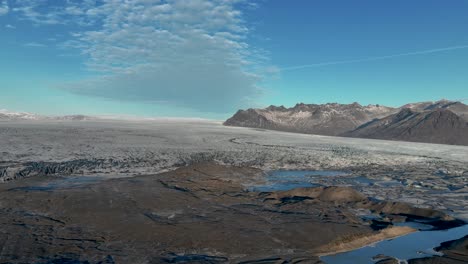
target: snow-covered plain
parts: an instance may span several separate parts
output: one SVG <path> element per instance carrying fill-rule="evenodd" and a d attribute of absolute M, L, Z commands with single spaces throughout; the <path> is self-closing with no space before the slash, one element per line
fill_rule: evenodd
<path fill-rule="evenodd" d="M 222 126 L 219 122 L 213 121 L 163 119 L 147 121 L 117 121 L 113 120 L 83 121 L 0 121 L 0 150 L 2 162 L 26 162 L 33 161 L 60 162 L 81 159 L 111 159 L 117 162 L 126 164 L 126 170 L 138 172 L 157 173 L 161 166 L 167 168 L 184 161 L 188 162 L 196 156 L 236 165 L 248 165 L 268 169 L 284 168 L 323 169 L 331 168 L 342 169 L 376 165 L 389 166 L 410 166 L 447 170 L 459 174 L 468 169 L 468 147 L 378 140 L 332 137 Z M 116 167 L 114 173 L 120 173 Z"/>

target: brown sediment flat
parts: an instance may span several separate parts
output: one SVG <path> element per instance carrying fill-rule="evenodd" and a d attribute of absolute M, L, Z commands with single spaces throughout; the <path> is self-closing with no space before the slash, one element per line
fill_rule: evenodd
<path fill-rule="evenodd" d="M 261 170 L 242 167 L 221 166 L 212 164 L 200 164 L 157 175 L 115 179 L 66 187 L 55 188 L 51 182 L 56 182 L 57 178 L 37 177 L 0 185 L 0 259 L 9 263 L 62 263 L 66 261 L 77 263 L 232 263 L 247 261 L 273 263 L 280 261 L 315 263 L 319 261 L 312 249 L 343 235 L 351 236 L 372 233 L 372 229 L 348 211 L 347 207 L 317 200 L 273 202 L 265 199 L 265 195 L 246 191 L 242 183 L 251 181 L 263 175 Z"/>
<path fill-rule="evenodd" d="M 379 242 L 384 240 L 391 239 L 411 233 L 418 231 L 415 229 L 410 227 L 402 226 L 397 226 L 393 227 L 389 227 L 380 231 L 381 232 L 370 234 L 364 234 L 351 236 L 347 236 L 339 238 L 335 240 L 330 243 L 320 247 L 317 250 L 318 255 L 322 256 L 338 254 L 339 253 L 350 251 Z"/>
<path fill-rule="evenodd" d="M 375 204 L 358 192 L 348 187 L 331 187 L 303 188 L 284 192 L 262 193 L 246 191 L 244 184 L 261 180 L 264 172 L 253 168 L 215 165 L 209 162 L 184 167 L 164 174 L 88 182 L 74 182 L 71 186 L 61 182 L 67 178 L 47 177 L 36 177 L 0 185 L 0 260 L 9 263 L 92 263 L 319 263 L 318 254 L 348 250 L 413 231 L 406 228 L 392 228 L 377 232 L 349 209 L 371 207 Z"/>

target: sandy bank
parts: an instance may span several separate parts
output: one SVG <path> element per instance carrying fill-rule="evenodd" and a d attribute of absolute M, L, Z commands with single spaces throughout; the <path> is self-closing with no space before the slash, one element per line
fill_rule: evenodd
<path fill-rule="evenodd" d="M 384 240 L 391 239 L 409 234 L 410 233 L 418 231 L 414 228 L 403 226 L 396 226 L 394 227 L 390 227 L 382 230 L 377 233 L 365 234 L 360 234 L 348 236 L 341 237 L 327 244 L 316 249 L 318 255 L 323 256 L 336 254 L 353 250 L 367 246 Z"/>

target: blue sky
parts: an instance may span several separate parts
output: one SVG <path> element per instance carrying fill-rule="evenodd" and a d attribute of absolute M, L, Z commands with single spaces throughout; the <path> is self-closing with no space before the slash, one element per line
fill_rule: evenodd
<path fill-rule="evenodd" d="M 0 109 L 58 115 L 79 113 L 86 114 L 105 114 L 225 118 L 240 108 L 267 106 L 271 104 L 291 106 L 298 102 L 313 103 L 339 102 L 398 106 L 410 102 L 431 100 L 468 98 L 468 1 L 397 0 L 391 1 L 360 0 L 352 1 L 325 0 L 261 1 L 233 0 L 129 0 L 0 0 Z"/>

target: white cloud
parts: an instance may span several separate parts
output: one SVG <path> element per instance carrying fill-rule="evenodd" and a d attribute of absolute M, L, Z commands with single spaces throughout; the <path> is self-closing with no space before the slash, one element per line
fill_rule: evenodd
<path fill-rule="evenodd" d="M 9 6 L 7 0 L 1 0 L 0 3 L 0 16 L 7 14 L 9 11 Z"/>
<path fill-rule="evenodd" d="M 16 29 L 16 27 L 10 24 L 8 24 L 4 26 L 7 28 L 10 29 Z"/>
<path fill-rule="evenodd" d="M 260 91 L 256 84 L 261 80 L 261 75 L 255 69 L 261 68 L 263 59 L 247 42 L 249 32 L 239 6 L 252 7 L 246 0 L 131 0 L 104 0 L 98 4 L 92 0 L 87 0 L 81 5 L 68 0 L 68 4 L 47 13 L 40 13 L 35 0 L 21 0 L 28 3 L 17 10 L 30 20 L 39 24 L 52 24 L 56 22 L 66 24 L 78 22 L 80 26 L 93 24 L 93 30 L 87 30 L 85 26 L 71 34 L 71 39 L 61 46 L 78 48 L 87 59 L 86 64 L 89 70 L 101 73 L 98 77 L 62 86 L 73 93 L 124 100 L 129 100 L 185 106 L 201 111 L 231 111 L 259 95 Z"/>

